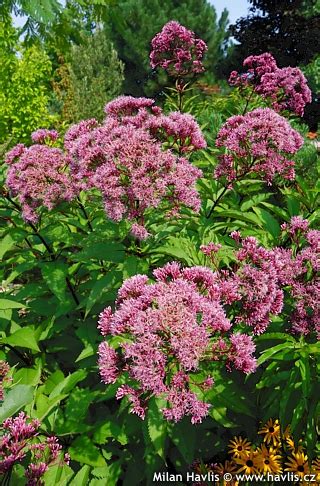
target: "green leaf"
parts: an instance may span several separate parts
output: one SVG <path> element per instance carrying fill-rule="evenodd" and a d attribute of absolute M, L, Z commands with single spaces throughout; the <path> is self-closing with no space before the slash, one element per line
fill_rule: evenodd
<path fill-rule="evenodd" d="M 89 465 L 84 465 L 78 472 L 69 484 L 69 486 L 87 486 L 90 472 L 91 468 Z"/>
<path fill-rule="evenodd" d="M 264 228 L 276 239 L 279 235 L 281 230 L 280 226 L 278 222 L 269 212 L 264 209 L 257 207 L 252 208 L 255 212 L 261 219 L 263 223 Z"/>
<path fill-rule="evenodd" d="M 92 288 L 87 301 L 86 306 L 85 316 L 86 318 L 93 306 L 101 296 L 106 288 L 110 288 L 114 283 L 115 279 L 116 276 L 114 272 L 109 272 L 109 273 L 98 280 L 96 282 Z"/>
<path fill-rule="evenodd" d="M 34 386 L 38 385 L 40 381 L 42 370 L 41 363 L 40 359 L 38 365 L 36 368 L 21 368 L 16 371 L 14 375 L 14 380 L 16 383 L 23 384 L 28 384 Z"/>
<path fill-rule="evenodd" d="M 6 252 L 10 250 L 15 243 L 15 242 L 11 235 L 10 234 L 6 234 L 2 239 L 0 242 L 0 259 L 2 259 Z"/>
<path fill-rule="evenodd" d="M 125 257 L 124 247 L 120 243 L 106 242 L 92 243 L 88 248 L 86 248 L 72 257 L 72 260 L 79 261 L 86 261 L 91 259 L 104 260 L 108 262 L 113 262 L 118 263 L 123 261 Z"/>
<path fill-rule="evenodd" d="M 194 458 L 194 454 L 196 443 L 196 437 L 197 433 L 196 431 L 196 427 L 192 424 L 187 419 L 183 419 L 183 420 L 174 425 L 172 431 L 170 432 L 170 436 L 174 444 L 177 448 L 188 465 L 191 463 Z"/>
<path fill-rule="evenodd" d="M 306 354 L 294 363 L 298 366 L 298 367 L 300 371 L 302 383 L 302 389 L 304 398 L 309 398 L 311 389 L 311 380 L 310 367 L 309 358 Z"/>
<path fill-rule="evenodd" d="M 167 428 L 165 420 L 162 413 L 161 414 L 160 409 L 166 406 L 166 401 L 158 399 L 152 398 L 149 402 L 148 407 L 147 422 L 148 432 L 152 443 L 156 453 L 165 460 L 165 442 L 167 434 Z"/>
<path fill-rule="evenodd" d="M 81 463 L 89 465 L 95 467 L 102 467 L 106 465 L 106 462 L 99 450 L 87 436 L 81 436 L 76 438 L 69 448 L 69 452 L 72 459 Z"/>
<path fill-rule="evenodd" d="M 0 309 L 3 310 L 19 308 L 23 308 L 27 306 L 18 302 L 6 299 L 0 299 Z"/>
<path fill-rule="evenodd" d="M 56 464 L 49 467 L 48 471 L 44 474 L 43 479 L 45 486 L 64 486 L 69 485 L 70 478 L 72 477 L 73 473 L 72 469 L 68 466 L 63 463 L 61 464 Z M 81 486 L 85 483 L 77 483 Z"/>
<path fill-rule="evenodd" d="M 3 402 L 0 408 L 0 424 L 6 419 L 16 413 L 32 401 L 33 397 L 33 392 L 34 388 L 30 385 L 21 384 L 14 387 L 7 393 Z"/>
<path fill-rule="evenodd" d="M 300 204 L 298 200 L 293 196 L 292 195 L 288 195 L 286 198 L 287 205 L 290 216 L 295 216 L 300 214 Z"/>
<path fill-rule="evenodd" d="M 50 399 L 46 395 L 39 393 L 41 394 L 37 394 L 36 403 L 36 409 L 34 412 L 34 416 L 38 418 L 41 421 L 43 421 L 45 417 L 49 415 L 52 410 L 63 400 L 68 396 L 66 394 L 62 394 Z"/>
<path fill-rule="evenodd" d="M 61 302 L 65 302 L 66 284 L 66 278 L 68 271 L 68 266 L 65 264 L 57 262 L 47 262 L 41 264 L 42 275 L 50 290 Z"/>
<path fill-rule="evenodd" d="M 68 393 L 74 388 L 76 384 L 86 378 L 87 374 L 88 374 L 87 370 L 85 370 L 81 369 L 76 371 L 68 376 L 63 380 L 55 387 L 51 393 L 49 398 L 53 398 L 62 393 Z"/>
<path fill-rule="evenodd" d="M 210 409 L 209 413 L 212 418 L 220 425 L 221 425 L 226 428 L 231 428 L 236 427 L 236 424 L 227 418 L 227 407 L 217 406 L 213 405 Z"/>
<path fill-rule="evenodd" d="M 128 442 L 128 437 L 123 429 L 120 425 L 115 422 L 114 418 L 106 420 L 101 426 L 97 427 L 99 428 L 95 431 L 93 438 L 94 442 L 98 444 L 105 444 L 108 438 L 113 438 L 117 440 L 121 445 L 126 445 Z"/>
<path fill-rule="evenodd" d="M 289 341 L 293 343 L 297 342 L 296 341 L 294 337 L 289 335 L 285 333 L 275 332 L 267 332 L 258 336 L 255 336 L 255 341 L 258 342 L 269 340 L 280 340 Z"/>
<path fill-rule="evenodd" d="M 9 344 L 13 346 L 22 347 L 30 349 L 35 351 L 40 352 L 35 335 L 35 331 L 33 326 L 30 326 L 19 329 L 10 336 L 2 340 L 2 342 Z"/>
<path fill-rule="evenodd" d="M 281 355 L 282 353 L 287 351 L 288 349 L 293 348 L 293 344 L 286 343 L 286 346 L 283 345 L 283 343 L 275 346 L 271 348 L 269 348 L 263 352 L 261 354 L 257 361 L 258 366 L 259 366 L 266 361 L 269 360 L 272 356 L 277 355 Z"/>

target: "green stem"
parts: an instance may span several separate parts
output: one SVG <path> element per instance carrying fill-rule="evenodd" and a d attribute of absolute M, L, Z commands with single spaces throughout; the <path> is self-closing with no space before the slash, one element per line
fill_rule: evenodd
<path fill-rule="evenodd" d="M 84 206 L 79 197 L 77 197 L 77 200 L 80 208 L 86 220 L 88 226 L 91 232 L 93 231 L 93 228 L 87 212 Z"/>
<path fill-rule="evenodd" d="M 249 96 L 246 101 L 246 104 L 243 111 L 242 116 L 244 116 L 245 115 L 249 104 L 251 100 L 254 93 L 254 88 L 252 88 L 252 90 Z"/>
<path fill-rule="evenodd" d="M 212 207 L 211 208 L 207 216 L 206 215 L 207 219 L 209 219 L 213 212 L 215 208 L 224 195 L 228 189 L 228 186 L 225 186 L 222 192 L 214 202 Z"/>
<path fill-rule="evenodd" d="M 32 363 L 28 357 L 24 354 L 17 350 L 16 348 L 9 344 L 5 343 L 1 344 L 1 346 L 9 348 L 12 352 L 13 352 L 28 366 L 30 366 Z"/>

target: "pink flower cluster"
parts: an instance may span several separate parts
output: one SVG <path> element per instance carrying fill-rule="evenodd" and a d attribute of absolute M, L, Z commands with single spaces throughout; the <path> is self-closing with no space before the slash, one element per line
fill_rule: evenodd
<path fill-rule="evenodd" d="M 308 220 L 304 220 L 299 216 L 294 216 L 290 222 L 282 225 L 282 229 L 292 242 L 295 248 L 276 247 L 270 250 L 260 247 L 254 237 L 243 238 L 237 233 L 231 235 L 242 246 L 235 254 L 237 261 L 237 268 L 235 272 L 225 273 L 225 282 L 233 286 L 235 293 L 233 297 L 233 302 L 240 301 L 241 306 L 237 308 L 236 322 L 242 322 L 252 327 L 254 333 L 264 332 L 270 321 L 272 315 L 276 315 L 282 312 L 288 313 L 284 319 L 291 323 L 293 332 L 304 335 L 315 334 L 320 338 L 320 302 L 319 298 L 320 282 L 318 277 L 320 268 L 320 231 L 308 229 Z M 283 310 L 284 301 L 286 305 Z"/>
<path fill-rule="evenodd" d="M 283 305 L 283 291 L 278 281 L 277 269 L 274 264 L 274 255 L 272 250 L 268 250 L 260 246 L 254 237 L 247 237 L 239 240 L 239 234 L 233 234 L 234 239 L 241 244 L 241 248 L 235 252 L 238 269 L 227 276 L 227 281 L 234 286 L 238 295 L 233 299 L 240 302 L 235 321 L 240 323 L 244 323 L 252 328 L 254 334 L 260 334 L 264 332 L 268 326 L 273 315 L 278 315 L 282 311 Z"/>
<path fill-rule="evenodd" d="M 71 158 L 70 169 L 72 175 L 82 189 L 98 188 L 102 195 L 107 216 L 112 220 L 119 221 L 125 218 L 132 222 L 132 234 L 139 239 L 145 239 L 148 235 L 145 225 L 145 213 L 152 208 L 160 208 L 169 216 L 178 215 L 182 206 L 186 206 L 196 211 L 200 210 L 200 200 L 195 187 L 196 179 L 202 175 L 201 171 L 190 164 L 187 159 L 175 154 L 173 150 L 164 148 L 160 140 L 156 138 L 156 132 L 167 130 L 166 141 L 172 135 L 175 143 L 180 143 L 181 153 L 203 147 L 205 143 L 198 126 L 190 115 L 181 115 L 181 120 L 173 114 L 166 116 L 162 115 L 161 111 L 152 106 L 155 101 L 144 98 L 121 97 L 105 106 L 107 115 L 103 125 L 98 126 L 95 120 L 83 122 L 71 128 L 66 134 L 65 145 Z"/>
<path fill-rule="evenodd" d="M 58 459 L 61 454 L 62 447 L 58 442 L 57 438 L 53 436 L 41 441 L 39 438 L 38 431 L 41 424 L 38 420 L 30 420 L 22 411 L 17 417 L 6 419 L 2 425 L 2 435 L 0 445 L 0 474 L 4 474 L 11 469 L 14 465 L 20 463 L 29 454 L 31 454 L 31 461 L 25 471 L 25 475 L 27 479 L 27 486 L 41 486 L 44 484 L 41 478 L 52 464 L 59 464 Z M 64 457 L 64 462 L 68 464 L 70 459 L 67 453 Z"/>
<path fill-rule="evenodd" d="M 75 196 L 75 188 L 66 169 L 68 165 L 68 161 L 62 150 L 44 145 L 37 144 L 33 145 L 28 148 L 22 144 L 18 144 L 6 155 L 6 161 L 9 167 L 6 184 L 13 195 L 17 196 L 22 207 L 22 213 L 25 220 L 34 223 L 38 220 L 38 208 L 44 206 L 51 210 L 57 204 L 62 201 L 71 201 Z"/>
<path fill-rule="evenodd" d="M 152 50 L 150 54 L 150 62 L 152 68 L 160 67 L 167 71 L 170 76 L 177 77 L 200 73 L 204 71 L 202 61 L 204 54 L 207 50 L 207 46 L 203 40 L 196 38 L 194 33 L 178 23 L 177 21 L 170 21 L 163 27 L 162 31 L 155 36 L 151 42 Z"/>
<path fill-rule="evenodd" d="M 216 178 L 225 177 L 229 183 L 251 174 L 264 178 L 270 185 L 274 178 L 278 175 L 290 180 L 294 178 L 294 161 L 287 158 L 297 152 L 303 144 L 303 139 L 298 132 L 291 128 L 287 120 L 269 108 L 262 109 L 258 108 L 244 115 L 237 115 L 229 118 L 219 131 L 215 146 L 225 148 L 227 152 L 219 157 L 219 163 L 215 171 Z"/>
<path fill-rule="evenodd" d="M 170 147 L 173 150 L 178 152 L 179 154 L 186 153 L 206 148 L 206 142 L 198 124 L 192 115 L 179 112 L 172 112 L 167 115 L 163 114 L 162 109 L 154 105 L 154 100 L 149 98 L 135 98 L 131 96 L 121 96 L 106 105 L 105 110 L 107 117 L 115 118 L 121 125 L 132 125 L 137 128 L 142 128 L 148 131 L 154 138 Z"/>
<path fill-rule="evenodd" d="M 286 249 L 278 248 L 274 249 L 275 266 L 277 270 L 279 280 L 286 290 L 290 307 L 289 321 L 291 322 L 293 331 L 298 334 L 308 335 L 315 333 L 320 340 L 320 282 L 319 278 L 320 262 L 320 231 L 309 229 L 308 221 L 298 216 L 292 218 L 290 222 L 281 226 L 287 236 L 291 239 L 294 247 L 293 249 Z"/>
<path fill-rule="evenodd" d="M 231 332 L 231 324 L 222 305 L 227 286 L 222 286 L 218 275 L 207 267 L 195 267 L 182 269 L 178 263 L 172 262 L 154 271 L 155 283 L 148 283 L 148 277 L 144 275 L 137 275 L 125 281 L 118 293 L 116 312 L 107 307 L 100 316 L 99 328 L 104 336 L 123 336 L 121 347 L 115 349 L 106 341 L 99 345 L 99 366 L 102 379 L 106 384 L 115 383 L 122 373 L 129 373 L 130 384 L 120 386 L 117 393 L 117 398 L 128 397 L 131 404 L 131 411 L 144 419 L 148 400 L 153 396 L 165 398 L 169 405 L 162 410 L 164 417 L 170 420 L 178 421 L 184 416 L 191 416 L 191 423 L 200 423 L 208 413 L 209 405 L 197 397 L 197 390 L 203 390 L 214 385 L 210 374 L 216 361 L 223 360 L 226 365 L 247 373 L 254 371 L 256 364 L 252 355 L 255 349 L 250 337 Z M 205 369 L 206 375 L 202 380 L 196 379 L 198 373 L 202 373 Z M 218 347 L 216 342 L 222 342 L 223 346 Z"/>
<path fill-rule="evenodd" d="M 290 111 L 300 116 L 304 115 L 304 108 L 306 104 L 311 102 L 311 92 L 307 84 L 307 80 L 300 69 L 290 67 L 278 68 L 275 60 L 270 53 L 265 53 L 257 56 L 250 56 L 243 61 L 243 66 L 249 68 L 246 73 L 240 74 L 236 71 L 232 71 L 229 79 L 229 83 L 234 86 L 245 86 L 252 85 L 255 92 L 259 94 L 266 99 L 270 99 L 274 110 L 278 112 L 286 111 Z"/>
<path fill-rule="evenodd" d="M 70 201 L 82 190 L 98 189 L 102 194 L 107 215 L 114 221 L 119 221 L 125 218 L 132 222 L 132 234 L 139 239 L 146 239 L 150 235 L 145 226 L 145 212 L 157 207 L 169 216 L 178 216 L 183 205 L 197 211 L 200 207 L 200 199 L 195 187 L 195 182 L 203 173 L 191 164 L 183 155 L 207 147 L 198 124 L 191 115 L 178 113 L 163 114 L 161 109 L 154 105 L 154 100 L 146 98 L 136 98 L 129 96 L 121 96 L 106 105 L 105 110 L 107 116 L 103 124 L 99 125 L 95 119 L 84 120 L 70 128 L 65 135 L 64 150 L 48 145 L 56 140 L 58 135 L 56 131 L 41 129 L 33 133 L 32 140 L 37 143 L 28 148 L 21 143 L 16 146 L 6 155 L 6 161 L 9 167 L 6 184 L 13 195 L 17 196 L 22 206 L 24 219 L 32 223 L 38 220 L 38 210 L 42 205 L 50 209 L 62 201 Z"/>
<path fill-rule="evenodd" d="M 55 130 L 42 129 L 38 129 L 38 130 L 32 133 L 31 138 L 34 143 L 38 143 L 39 144 L 44 143 L 47 141 L 53 141 L 53 142 L 57 140 L 59 136 L 59 133 Z"/>

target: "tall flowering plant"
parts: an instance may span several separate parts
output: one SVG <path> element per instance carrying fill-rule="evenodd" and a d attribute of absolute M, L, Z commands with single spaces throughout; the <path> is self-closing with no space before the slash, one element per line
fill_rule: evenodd
<path fill-rule="evenodd" d="M 214 473 L 264 471 L 302 467 L 307 471 L 316 452 L 318 406 L 319 334 L 319 266 L 318 195 L 311 176 L 301 179 L 300 165 L 310 166 L 312 143 L 303 146 L 303 136 L 283 116 L 290 110 L 301 115 L 308 98 L 308 87 L 296 68 L 279 68 L 270 53 L 249 57 L 245 62 L 246 74 L 232 73 L 231 82 L 240 88 L 233 90 L 218 114 L 214 98 L 187 97 L 188 87 L 202 71 L 206 45 L 193 33 L 173 20 L 152 41 L 151 63 L 154 69 L 164 69 L 177 82 L 173 97 L 161 109 L 153 99 L 121 96 L 106 105 L 103 123 L 89 118 L 69 127 L 63 137 L 54 130 L 40 129 L 33 133 L 30 145 L 18 144 L 6 155 L 7 181 L 0 207 L 4 236 L 0 249 L 0 389 L 1 409 L 0 470 L 4 484 L 25 478 L 30 484 L 128 484 L 135 474 L 137 483 L 152 484 L 155 474 L 184 473 L 195 458 L 201 456 Z M 278 434 L 285 436 L 279 425 L 290 422 L 295 449 L 285 467 L 281 464 Z M 279 417 L 280 422 L 270 421 L 260 430 L 266 439 L 252 448 L 249 430 L 270 417 Z M 52 430 L 70 452 L 72 469 L 63 464 L 61 446 L 44 431 Z M 307 451 L 300 451 L 295 435 L 301 434 Z M 230 442 L 231 457 L 224 463 L 222 453 Z M 41 425 L 27 416 L 41 417 Z M 244 104 L 239 92 L 248 96 Z M 9 390 L 2 390 L 10 380 Z"/>

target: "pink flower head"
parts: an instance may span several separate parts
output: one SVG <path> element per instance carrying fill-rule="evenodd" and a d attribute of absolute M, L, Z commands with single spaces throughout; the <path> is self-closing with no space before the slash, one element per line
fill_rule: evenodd
<path fill-rule="evenodd" d="M 208 365 L 215 359 L 212 344 L 218 336 L 225 335 L 230 332 L 231 324 L 227 317 L 221 303 L 222 295 L 219 276 L 209 268 L 203 267 L 182 268 L 178 263 L 172 262 L 154 271 L 155 283 L 149 283 L 147 276 L 137 275 L 125 281 L 118 293 L 117 306 L 112 316 L 109 307 L 106 312 L 108 333 L 112 336 L 120 336 L 125 338 L 119 349 L 114 349 L 106 341 L 99 346 L 99 367 L 103 382 L 113 383 L 124 374 L 128 375 L 133 387 L 124 385 L 119 388 L 116 396 L 119 399 L 126 395 L 133 406 L 132 412 L 144 417 L 143 411 L 148 401 L 153 395 L 167 399 L 168 407 L 162 410 L 164 417 L 170 420 L 177 421 L 189 415 L 192 423 L 201 422 L 208 412 L 209 405 L 198 398 L 195 390 L 190 391 L 190 382 L 198 383 L 198 388 L 204 390 L 213 386 L 213 381 L 210 375 L 205 376 Z M 245 349 L 242 354 L 234 345 L 230 356 L 223 355 L 221 359 L 232 361 L 237 369 L 247 372 L 253 369 L 252 346 Z M 201 372 L 202 379 L 197 381 L 191 378 Z"/>
<path fill-rule="evenodd" d="M 256 92 L 265 98 L 269 98 L 272 102 L 272 106 L 275 111 L 280 112 L 287 110 L 292 112 L 302 117 L 304 113 L 304 108 L 306 104 L 312 102 L 311 91 L 307 84 L 307 80 L 299 68 L 285 67 L 287 68 L 278 69 L 273 72 L 264 74 L 256 88 Z"/>
<path fill-rule="evenodd" d="M 231 364 L 237 369 L 247 374 L 255 371 L 257 366 L 256 359 L 252 356 L 255 351 L 255 346 L 251 336 L 244 334 L 236 333 L 230 336 L 230 341 L 231 345 L 228 351 L 228 360 L 227 365 L 229 368 Z"/>
<path fill-rule="evenodd" d="M 291 236 L 295 236 L 296 233 L 301 231 L 302 233 L 306 232 L 309 226 L 309 221 L 304 219 L 300 216 L 295 216 L 293 217 L 292 217 L 289 223 L 285 223 L 281 225 L 281 229 L 288 232 Z"/>
<path fill-rule="evenodd" d="M 160 67 L 167 71 L 168 74 L 174 77 L 185 76 L 191 74 L 197 74 L 204 71 L 202 60 L 204 54 L 208 47 L 203 40 L 196 38 L 194 33 L 181 25 L 176 21 L 170 21 L 163 27 L 162 31 L 153 38 L 151 43 L 152 49 L 150 56 L 150 61 L 152 68 Z"/>
<path fill-rule="evenodd" d="M 247 73 L 239 74 L 235 71 L 232 72 L 229 79 L 229 84 L 233 86 L 243 86 L 252 85 L 255 92 L 264 98 L 271 100 L 272 108 L 277 112 L 290 111 L 300 116 L 304 115 L 304 106 L 312 101 L 311 92 L 307 84 L 307 80 L 300 69 L 296 67 L 290 67 L 278 68 L 275 60 L 270 53 L 265 53 L 257 56 L 251 56 L 247 57 L 242 65 L 248 69 Z"/>
<path fill-rule="evenodd" d="M 294 161 L 287 158 L 299 150 L 303 143 L 303 139 L 298 132 L 291 128 L 287 120 L 268 108 L 262 109 L 258 108 L 246 114 L 233 116 L 229 118 L 219 131 L 215 146 L 225 148 L 227 152 L 219 157 L 219 163 L 215 171 L 216 178 L 225 177 L 230 182 L 243 178 L 250 174 L 254 174 L 264 179 L 270 184 L 277 175 L 289 180 L 294 178 Z"/>
<path fill-rule="evenodd" d="M 8 171 L 6 183 L 13 195 L 17 196 L 22 207 L 24 220 L 34 223 L 38 220 L 38 216 L 37 209 L 44 206 L 50 210 L 61 201 L 70 201 L 75 197 L 76 189 L 70 178 L 66 170 L 68 162 L 64 154 L 60 149 L 38 144 L 22 150 L 19 146 L 20 157 L 11 164 Z M 9 159 L 12 160 L 12 150 L 9 154 Z"/>
<path fill-rule="evenodd" d="M 32 133 L 31 137 L 33 142 L 39 144 L 46 143 L 46 141 L 55 141 L 59 138 L 59 133 L 55 130 L 42 129 L 38 129 L 38 130 Z"/>
<path fill-rule="evenodd" d="M 10 165 L 18 161 L 25 150 L 27 150 L 27 147 L 23 144 L 20 143 L 15 146 L 6 154 L 5 158 L 5 162 L 9 165 Z"/>
<path fill-rule="evenodd" d="M 150 98 L 146 98 L 142 97 L 138 98 L 131 96 L 126 96 L 124 95 L 117 98 L 110 102 L 106 105 L 104 110 L 107 116 L 115 117 L 121 120 L 127 117 L 137 116 L 142 110 L 152 109 L 155 102 L 155 100 Z"/>
<path fill-rule="evenodd" d="M 164 115 L 149 117 L 146 127 L 151 133 L 154 136 L 161 141 L 177 143 L 180 153 L 185 153 L 205 148 L 207 144 L 203 136 L 199 126 L 195 119 L 192 115 L 178 112 L 173 112 L 168 115 Z"/>
<path fill-rule="evenodd" d="M 200 249 L 204 255 L 209 256 L 218 252 L 220 249 L 222 245 L 220 244 L 216 244 L 212 242 L 211 242 L 207 245 L 202 245 L 201 244 Z"/>
<path fill-rule="evenodd" d="M 248 68 L 249 73 L 253 74 L 255 83 L 256 82 L 261 79 L 262 76 L 267 73 L 271 73 L 277 70 L 277 66 L 276 61 L 273 56 L 269 53 L 264 53 L 260 55 L 252 55 L 246 58 L 243 63 L 244 67 Z"/>
<path fill-rule="evenodd" d="M 70 151 L 72 156 L 71 172 L 75 179 L 81 181 L 88 188 L 98 188 L 103 197 L 105 210 L 109 218 L 115 221 L 127 219 L 133 223 L 131 231 L 138 239 L 145 239 L 149 234 L 143 223 L 146 212 L 151 209 L 166 207 L 168 217 L 174 212 L 178 216 L 182 207 L 186 206 L 196 211 L 200 210 L 200 200 L 195 187 L 196 179 L 202 175 L 201 171 L 190 164 L 185 158 L 175 156 L 171 150 L 163 150 L 161 144 L 150 135 L 146 129 L 136 127 L 132 124 L 122 125 L 116 118 L 108 117 L 103 126 L 87 131 L 72 142 Z"/>
<path fill-rule="evenodd" d="M 31 420 L 21 411 L 18 416 L 14 418 L 11 417 L 5 420 L 2 425 L 2 434 L 0 446 L 0 474 L 4 474 L 12 469 L 15 464 L 20 464 L 30 453 L 31 457 L 31 461 L 25 469 L 25 474 L 28 486 L 39 486 L 43 484 L 41 478 L 48 469 L 50 465 L 56 464 L 62 448 L 55 436 L 46 439 L 42 439 L 39 434 L 39 430 L 41 423 L 37 420 Z"/>
<path fill-rule="evenodd" d="M 319 278 L 320 264 L 320 231 L 308 229 L 309 222 L 298 216 L 294 216 L 288 224 L 283 225 L 284 229 L 288 232 L 295 248 L 294 251 L 291 249 L 275 248 L 273 252 L 274 266 L 278 276 L 278 280 L 284 288 L 288 297 L 289 311 L 287 319 L 291 324 L 292 330 L 297 334 L 316 336 L 320 340 L 320 282 Z"/>
<path fill-rule="evenodd" d="M 246 58 L 243 63 L 244 67 L 248 68 L 248 72 L 240 74 L 236 71 L 232 71 L 228 81 L 231 86 L 246 86 L 252 84 L 258 84 L 262 76 L 266 73 L 274 72 L 277 68 L 276 61 L 270 53 L 266 53 L 259 55 L 252 55 Z"/>
<path fill-rule="evenodd" d="M 142 128 L 149 132 L 153 138 L 166 143 L 178 150 L 180 154 L 202 149 L 206 147 L 206 142 L 199 126 L 195 119 L 192 115 L 178 112 L 172 112 L 167 115 L 163 114 L 161 109 L 154 105 L 154 100 L 147 98 L 137 98 L 130 96 L 121 96 L 106 105 L 105 110 L 107 115 L 106 124 L 110 117 L 116 120 L 123 125 L 131 125 L 136 128 Z"/>

